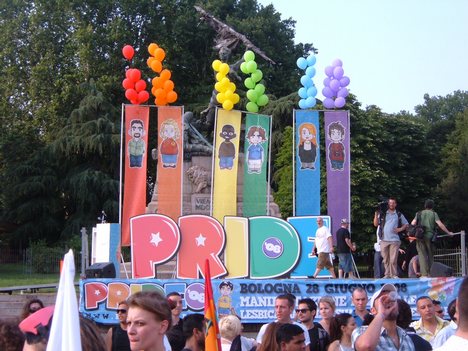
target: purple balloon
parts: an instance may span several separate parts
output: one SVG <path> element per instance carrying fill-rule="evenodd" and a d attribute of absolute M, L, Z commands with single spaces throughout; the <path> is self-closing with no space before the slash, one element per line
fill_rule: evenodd
<path fill-rule="evenodd" d="M 336 79 L 332 79 L 330 83 L 330 88 L 335 92 L 337 92 L 339 90 L 340 86 L 340 81 Z"/>
<path fill-rule="evenodd" d="M 336 67 L 341 66 L 343 65 L 342 61 L 340 59 L 336 59 L 332 62 L 332 66 Z"/>
<path fill-rule="evenodd" d="M 323 82 L 324 86 L 329 86 L 331 79 L 332 78 L 327 77 L 325 78 L 324 78 Z"/>
<path fill-rule="evenodd" d="M 338 92 L 337 94 L 337 98 L 338 97 L 346 98 L 348 96 L 349 92 L 347 88 L 343 87 L 341 87 Z"/>
<path fill-rule="evenodd" d="M 327 98 L 323 100 L 323 106 L 328 109 L 334 108 L 335 106 L 333 99 L 329 98 Z"/>
<path fill-rule="evenodd" d="M 349 85 L 350 81 L 349 77 L 345 76 L 343 76 L 340 80 L 340 85 L 343 87 L 345 87 Z"/>
<path fill-rule="evenodd" d="M 342 97 L 337 97 L 334 102 L 334 106 L 337 108 L 341 108 L 344 107 L 345 103 L 345 99 Z"/>
<path fill-rule="evenodd" d="M 334 68 L 333 73 L 334 77 L 339 80 L 343 77 L 344 71 L 342 67 L 339 66 Z"/>
<path fill-rule="evenodd" d="M 333 75 L 333 71 L 334 67 L 330 66 L 327 66 L 325 69 L 325 73 L 328 77 L 332 77 Z"/>
<path fill-rule="evenodd" d="M 332 98 L 334 94 L 334 93 L 330 87 L 324 87 L 322 91 L 323 96 L 325 96 L 327 98 Z"/>

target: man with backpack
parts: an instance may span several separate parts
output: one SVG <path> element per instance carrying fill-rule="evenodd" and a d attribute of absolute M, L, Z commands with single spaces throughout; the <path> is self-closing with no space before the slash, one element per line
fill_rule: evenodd
<path fill-rule="evenodd" d="M 440 220 L 438 214 L 433 209 L 434 205 L 434 201 L 430 199 L 427 199 L 424 204 L 425 209 L 417 213 L 411 224 L 414 225 L 419 224 L 424 227 L 424 235 L 422 239 L 417 239 L 416 246 L 418 253 L 421 277 L 428 277 L 433 263 L 432 240 L 436 229 L 436 225 L 447 234 L 453 235 Z"/>
<path fill-rule="evenodd" d="M 398 256 L 401 243 L 399 233 L 405 232 L 408 226 L 408 222 L 404 215 L 396 210 L 397 202 L 395 198 L 389 198 L 387 204 L 386 208 L 378 209 L 375 213 L 373 222 L 374 226 L 379 228 L 380 247 L 384 265 L 385 273 L 384 278 L 398 278 Z"/>

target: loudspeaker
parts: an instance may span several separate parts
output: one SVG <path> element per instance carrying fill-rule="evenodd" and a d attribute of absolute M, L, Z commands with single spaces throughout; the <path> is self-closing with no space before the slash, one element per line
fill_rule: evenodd
<path fill-rule="evenodd" d="M 449 277 L 453 275 L 453 268 L 443 264 L 439 262 L 434 262 L 430 270 L 430 276 L 433 277 Z"/>
<path fill-rule="evenodd" d="M 116 272 L 114 264 L 111 262 L 103 262 L 99 263 L 96 263 L 90 266 L 85 270 L 85 274 L 86 278 L 116 278 Z"/>

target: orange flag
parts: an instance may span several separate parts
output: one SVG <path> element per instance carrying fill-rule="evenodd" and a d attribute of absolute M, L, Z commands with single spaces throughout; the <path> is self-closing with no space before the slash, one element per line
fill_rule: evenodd
<path fill-rule="evenodd" d="M 208 258 L 205 262 L 205 270 L 204 274 L 205 280 L 205 295 L 204 308 L 206 328 L 205 333 L 205 350 L 216 351 L 221 351 L 221 343 L 216 311 L 216 306 L 215 306 L 211 280 L 210 268 Z"/>

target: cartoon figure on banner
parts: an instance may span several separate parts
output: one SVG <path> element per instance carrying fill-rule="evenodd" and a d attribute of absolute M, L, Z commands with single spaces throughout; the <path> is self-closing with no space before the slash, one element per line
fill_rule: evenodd
<path fill-rule="evenodd" d="M 162 166 L 165 168 L 175 168 L 177 164 L 178 156 L 179 152 L 179 148 L 176 140 L 180 139 L 180 131 L 179 127 L 177 123 L 174 119 L 167 119 L 161 123 L 160 128 L 160 136 L 163 140 L 160 145 L 160 150 L 162 161 Z"/>
<path fill-rule="evenodd" d="M 328 155 L 330 162 L 332 170 L 337 170 L 342 171 L 344 167 L 345 157 L 345 148 L 343 142 L 345 134 L 345 129 L 341 122 L 337 121 L 329 124 L 328 129 L 328 135 L 331 142 L 329 145 L 329 150 Z"/>
<path fill-rule="evenodd" d="M 130 168 L 142 168 L 142 160 L 146 149 L 146 145 L 144 140 L 142 139 L 145 134 L 144 125 L 143 121 L 139 119 L 131 120 L 129 134 L 132 138 L 128 144 L 128 151 L 130 163 Z"/>
<path fill-rule="evenodd" d="M 247 159 L 247 172 L 260 174 L 264 160 L 264 149 L 261 144 L 267 140 L 266 136 L 266 132 L 264 128 L 260 126 L 251 126 L 248 131 L 246 138 L 248 141 L 250 146 L 248 147 L 246 161 Z"/>
<path fill-rule="evenodd" d="M 299 156 L 301 163 L 301 170 L 309 169 L 314 171 L 315 167 L 315 163 L 317 155 L 317 147 L 318 149 L 316 138 L 316 128 L 314 124 L 306 122 L 307 123 L 302 123 L 299 127 L 300 138 L 298 146 Z"/>
<path fill-rule="evenodd" d="M 233 291 L 233 284 L 228 281 L 224 281 L 220 283 L 219 288 L 221 295 L 218 299 L 217 304 L 218 317 L 220 318 L 227 315 L 232 314 L 236 314 L 235 310 L 232 306 L 232 299 L 231 295 Z"/>
<path fill-rule="evenodd" d="M 226 169 L 231 170 L 233 167 L 233 161 L 236 154 L 235 145 L 230 141 L 236 137 L 235 128 L 231 125 L 227 124 L 222 127 L 221 135 L 219 136 L 225 140 L 219 145 L 219 156 L 220 160 L 219 163 L 220 169 Z"/>

